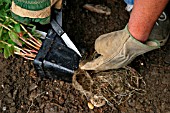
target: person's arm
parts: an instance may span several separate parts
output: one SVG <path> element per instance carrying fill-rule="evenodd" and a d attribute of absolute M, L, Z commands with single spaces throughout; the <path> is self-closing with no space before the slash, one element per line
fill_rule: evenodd
<path fill-rule="evenodd" d="M 105 34 L 96 39 L 95 44 L 95 49 L 98 54 L 100 54 L 100 56 L 90 62 L 88 62 L 84 65 L 80 67 L 81 69 L 86 70 L 96 70 L 100 71 L 112 69 L 117 69 L 125 66 L 129 64 L 138 56 L 147 52 L 157 49 L 164 44 L 160 42 L 163 42 L 157 39 L 153 40 L 147 40 L 148 38 L 151 39 L 150 34 L 155 23 L 158 18 L 162 12 L 169 0 L 135 0 L 134 5 L 134 7 L 131 13 L 129 22 L 125 28 L 125 29 Z M 169 31 L 168 30 L 167 36 L 169 35 Z M 159 35 L 164 38 L 162 34 Z M 167 24 L 169 24 L 169 21 L 167 21 Z"/>
<path fill-rule="evenodd" d="M 166 6 L 169 0 L 134 0 L 134 6 L 132 11 L 130 17 L 128 25 L 128 28 L 132 36 L 138 40 L 142 42 L 145 42 L 148 38 L 151 31 L 156 21 Z"/>

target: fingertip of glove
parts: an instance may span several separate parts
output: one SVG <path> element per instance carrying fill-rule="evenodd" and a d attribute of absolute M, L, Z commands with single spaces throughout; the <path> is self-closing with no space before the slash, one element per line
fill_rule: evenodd
<path fill-rule="evenodd" d="M 96 70 L 92 68 L 95 68 L 93 67 L 88 63 L 86 63 L 83 65 L 78 66 L 81 68 L 79 69 L 86 70 Z"/>

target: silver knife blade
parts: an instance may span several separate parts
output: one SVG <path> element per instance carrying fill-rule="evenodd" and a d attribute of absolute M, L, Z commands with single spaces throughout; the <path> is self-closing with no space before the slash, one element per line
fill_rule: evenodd
<path fill-rule="evenodd" d="M 67 46 L 68 47 L 73 50 L 81 57 L 82 57 L 80 53 L 76 47 L 70 39 L 66 33 L 64 33 L 61 37 Z"/>
<path fill-rule="evenodd" d="M 70 39 L 67 34 L 66 34 L 58 23 L 54 20 L 52 20 L 51 23 L 52 27 L 56 32 L 62 39 L 64 41 L 67 46 L 68 47 L 74 51 L 81 57 L 82 57 L 80 53 L 74 44 Z"/>

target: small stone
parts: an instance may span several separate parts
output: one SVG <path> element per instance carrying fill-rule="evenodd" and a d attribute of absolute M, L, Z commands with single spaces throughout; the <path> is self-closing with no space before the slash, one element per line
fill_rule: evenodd
<path fill-rule="evenodd" d="M 13 93 L 13 99 L 15 100 L 16 95 L 18 91 L 19 90 L 15 90 Z"/>
<path fill-rule="evenodd" d="M 88 106 L 91 110 L 94 109 L 94 105 L 89 102 L 88 101 Z"/>
<path fill-rule="evenodd" d="M 129 108 L 127 108 L 128 112 L 129 113 L 136 113 L 136 109 L 134 108 L 127 107 Z"/>
<path fill-rule="evenodd" d="M 59 103 L 60 105 L 64 104 L 64 99 L 61 97 L 59 97 Z"/>
<path fill-rule="evenodd" d="M 60 85 L 63 86 L 64 84 L 64 82 L 62 81 L 60 81 Z"/>
<path fill-rule="evenodd" d="M 143 63 L 139 63 L 143 66 L 145 64 Z"/>
<path fill-rule="evenodd" d="M 34 92 L 31 92 L 29 99 L 30 100 L 32 100 L 36 97 L 37 93 L 33 91 Z"/>
<path fill-rule="evenodd" d="M 149 113 L 154 113 L 154 111 L 150 110 Z"/>
<path fill-rule="evenodd" d="M 45 105 L 42 103 L 40 107 L 40 109 L 43 109 Z"/>
<path fill-rule="evenodd" d="M 13 103 L 13 99 L 12 98 L 8 98 L 7 101 L 8 105 L 9 104 Z"/>
<path fill-rule="evenodd" d="M 15 113 L 16 112 L 16 108 L 15 107 L 11 107 L 10 109 L 10 113 Z"/>
<path fill-rule="evenodd" d="M 47 96 L 43 96 L 44 99 L 47 100 L 48 100 L 48 97 Z"/>
<path fill-rule="evenodd" d="M 13 102 L 12 101 L 11 106 L 15 106 L 15 102 Z"/>
<path fill-rule="evenodd" d="M 1 87 L 4 89 L 4 85 L 2 83 Z"/>
<path fill-rule="evenodd" d="M 49 91 L 48 96 L 49 94 L 49 98 L 53 98 L 53 92 L 51 91 Z"/>
<path fill-rule="evenodd" d="M 29 87 L 29 91 L 31 91 L 37 88 L 38 86 L 34 83 L 30 85 L 32 86 Z"/>
<path fill-rule="evenodd" d="M 136 105 L 135 102 L 136 104 L 135 100 L 129 100 L 128 103 L 131 107 L 134 107 Z"/>
<path fill-rule="evenodd" d="M 5 105 L 2 109 L 3 111 L 7 111 L 5 110 L 7 109 Z"/>
<path fill-rule="evenodd" d="M 12 76 L 13 81 L 16 81 L 16 76 Z"/>
<path fill-rule="evenodd" d="M 92 16 L 91 21 L 94 25 L 95 24 L 97 23 L 96 19 L 93 17 Z"/>
<path fill-rule="evenodd" d="M 169 82 L 170 82 L 168 78 L 164 77 L 162 81 L 162 84 L 169 84 Z"/>
<path fill-rule="evenodd" d="M 161 106 L 161 111 L 165 111 L 165 103 L 162 103 Z"/>
<path fill-rule="evenodd" d="M 143 104 L 137 103 L 135 108 L 139 110 L 140 109 L 144 106 L 141 105 Z"/>
<path fill-rule="evenodd" d="M 12 94 L 10 93 L 7 94 L 9 98 L 12 98 Z"/>

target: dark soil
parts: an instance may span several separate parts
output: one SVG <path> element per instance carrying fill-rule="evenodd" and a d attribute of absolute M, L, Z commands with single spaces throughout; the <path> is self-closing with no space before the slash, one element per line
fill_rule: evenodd
<path fill-rule="evenodd" d="M 157 50 L 152 51 L 136 58 L 130 65 L 130 66 L 134 68 L 143 76 L 146 83 L 146 88 L 147 92 L 145 96 L 135 95 L 129 100 L 123 104 L 119 105 L 119 106 L 115 104 L 115 107 L 111 107 L 107 105 L 100 108 L 95 108 L 91 111 L 88 107 L 86 98 L 80 94 L 80 92 L 75 90 L 72 86 L 72 84 L 62 81 L 45 79 L 41 80 L 34 70 L 33 62 L 24 59 L 17 56 L 14 56 L 8 59 L 4 59 L 2 54 L 0 54 L 0 112 L 3 113 L 170 113 L 170 65 L 165 63 L 164 60 L 166 54 L 169 49 L 170 45 L 170 41 L 168 41 L 166 45 Z M 88 53 L 90 54 L 93 49 L 95 39 L 102 34 L 118 30 L 123 29 L 127 23 L 129 18 L 129 14 L 124 10 L 126 5 L 122 0 L 76 0 L 72 1 L 69 1 L 63 11 L 64 13 L 63 23 L 65 30 L 71 38 L 72 38 L 79 48 L 82 47 L 86 47 Z M 112 11 L 110 16 L 89 12 L 81 7 L 86 3 L 101 4 L 110 7 Z"/>

